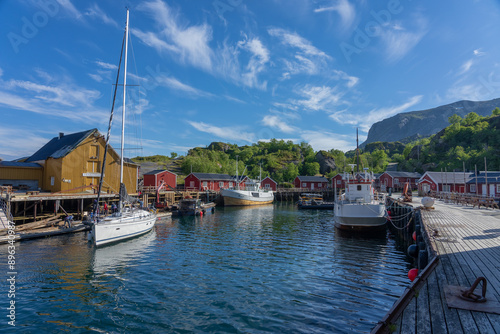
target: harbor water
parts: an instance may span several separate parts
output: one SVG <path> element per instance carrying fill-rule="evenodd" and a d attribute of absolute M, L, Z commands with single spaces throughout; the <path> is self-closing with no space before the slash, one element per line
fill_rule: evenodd
<path fill-rule="evenodd" d="M 404 251 L 397 249 L 395 240 L 386 234 L 376 237 L 344 235 L 334 228 L 332 211 L 297 210 L 292 204 L 277 204 L 261 207 L 237 208 L 217 208 L 214 214 L 198 217 L 176 218 L 158 221 L 153 231 L 131 240 L 96 249 L 88 242 L 86 233 L 60 236 L 16 243 L 15 331 L 29 333 L 267 333 L 367 333 L 379 322 L 409 284 L 406 274 L 409 267 Z M 4 322 L 0 328 L 7 329 L 9 300 L 5 297 L 1 300 Z M 7 276 L 7 245 L 1 245 L 0 250 L 3 272 Z M 2 279 L 3 292 L 9 290 L 7 279 Z"/>

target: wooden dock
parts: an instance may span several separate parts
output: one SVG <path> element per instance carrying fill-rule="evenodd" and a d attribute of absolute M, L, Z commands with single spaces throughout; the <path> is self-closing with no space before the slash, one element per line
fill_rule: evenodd
<path fill-rule="evenodd" d="M 436 200 L 433 210 L 421 210 L 423 225 L 428 243 L 437 256 L 410 286 L 381 322 L 373 329 L 372 333 L 500 333 L 500 209 L 479 209 Z M 482 308 L 489 307 L 488 312 L 470 310 L 470 302 L 463 302 L 457 297 L 459 304 L 467 304 L 464 309 L 449 307 L 447 299 L 457 294 L 444 293 L 454 286 L 459 286 L 469 290 L 478 276 L 487 279 L 487 303 L 471 303 Z M 474 294 L 482 295 L 481 283 Z"/>

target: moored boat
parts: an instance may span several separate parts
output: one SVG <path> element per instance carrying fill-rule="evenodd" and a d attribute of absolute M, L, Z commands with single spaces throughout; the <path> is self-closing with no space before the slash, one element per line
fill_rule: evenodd
<path fill-rule="evenodd" d="M 108 217 L 99 217 L 97 215 L 103 179 L 106 163 L 106 157 L 109 144 L 110 134 L 113 117 L 115 98 L 116 100 L 116 89 L 120 73 L 120 65 L 118 69 L 113 101 L 109 122 L 104 155 L 101 171 L 98 193 L 98 197 L 95 203 L 93 216 L 91 236 L 95 245 L 98 246 L 134 237 L 145 233 L 149 231 L 154 227 L 156 220 L 156 212 L 145 209 L 132 204 L 139 201 L 129 196 L 123 183 L 124 141 L 125 110 L 126 102 L 127 57 L 128 47 L 129 17 L 129 11 L 127 8 L 127 13 L 126 28 L 124 36 L 125 51 L 124 56 L 123 95 L 122 116 L 122 133 L 120 163 L 120 198 L 118 210 Z M 124 203 L 129 203 L 128 207 Z"/>
<path fill-rule="evenodd" d="M 386 216 L 385 195 L 376 193 L 373 187 L 373 174 L 369 173 L 365 170 L 364 177 L 345 174 L 344 179 L 346 182 L 346 187 L 345 192 L 338 201 L 335 202 L 334 209 L 334 223 L 337 228 L 345 230 L 364 231 L 384 229 L 387 221 Z"/>
<path fill-rule="evenodd" d="M 177 206 L 177 210 L 172 211 L 172 215 L 177 216 L 194 216 L 208 214 L 213 213 L 215 209 L 215 203 L 212 202 L 208 203 L 204 203 L 199 199 L 186 198 L 181 200 Z"/>
<path fill-rule="evenodd" d="M 323 200 L 323 196 L 320 194 L 306 193 L 304 193 L 300 195 L 300 199 L 297 203 L 298 209 L 312 209 L 329 210 L 334 208 L 334 203 L 332 202 L 326 202 Z"/>

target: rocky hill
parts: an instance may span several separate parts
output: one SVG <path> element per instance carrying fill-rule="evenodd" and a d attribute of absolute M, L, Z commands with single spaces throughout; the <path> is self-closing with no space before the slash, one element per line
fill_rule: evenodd
<path fill-rule="evenodd" d="M 485 116 L 490 115 L 493 109 L 500 106 L 500 98 L 487 101 L 460 101 L 426 110 L 416 111 L 401 113 L 373 124 L 368 133 L 367 140 L 360 146 L 363 147 L 368 143 L 379 142 L 394 142 L 399 141 L 405 143 L 420 137 L 427 137 L 437 133 L 449 125 L 448 118 L 455 114 L 463 117 L 469 113 L 474 112 L 481 116 Z"/>

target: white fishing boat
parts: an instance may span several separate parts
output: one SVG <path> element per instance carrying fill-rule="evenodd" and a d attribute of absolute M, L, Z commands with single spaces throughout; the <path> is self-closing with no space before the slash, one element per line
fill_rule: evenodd
<path fill-rule="evenodd" d="M 127 8 L 127 15 L 126 28 L 124 36 L 125 51 L 124 56 L 123 93 L 122 118 L 121 152 L 120 157 L 120 200 L 117 212 L 115 212 L 110 216 L 104 218 L 98 217 L 97 210 L 102 187 L 103 177 L 106 164 L 106 157 L 109 144 L 109 140 L 116 94 L 116 89 L 120 71 L 120 66 L 118 69 L 116 84 L 106 140 L 106 143 L 97 199 L 93 216 L 91 236 L 95 245 L 98 246 L 134 237 L 145 233 L 149 231 L 154 227 L 156 220 L 156 213 L 140 207 L 133 203 L 139 201 L 128 196 L 123 181 L 124 138 L 126 95 L 127 63 L 128 40 L 129 26 L 129 12 Z"/>
<path fill-rule="evenodd" d="M 345 230 L 355 230 L 357 231 L 383 229 L 386 224 L 386 218 L 385 195 L 376 193 L 373 187 L 373 183 L 374 179 L 373 174 L 365 170 L 364 176 L 349 174 L 345 174 L 344 179 L 346 183 L 346 188 L 340 199 L 335 202 L 334 207 L 334 223 L 337 228 Z"/>
<path fill-rule="evenodd" d="M 240 206 L 263 205 L 272 203 L 274 200 L 274 193 L 270 190 L 261 189 L 260 176 L 258 181 L 252 180 L 246 181 L 244 189 L 240 189 L 240 184 L 238 176 L 238 168 L 236 168 L 236 189 L 221 189 L 221 195 L 223 198 L 224 206 Z M 238 163 L 235 164 L 238 166 Z"/>

